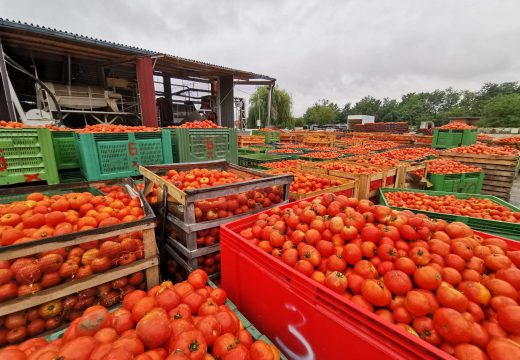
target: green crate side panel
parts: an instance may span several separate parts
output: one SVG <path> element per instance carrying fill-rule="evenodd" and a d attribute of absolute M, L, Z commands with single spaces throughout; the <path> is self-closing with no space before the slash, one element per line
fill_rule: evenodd
<path fill-rule="evenodd" d="M 454 129 L 447 130 L 439 129 L 435 129 L 432 141 L 432 147 L 437 148 L 452 148 L 457 147 L 463 145 L 468 145 L 475 144 L 477 139 L 477 130 L 452 130 Z"/>
<path fill-rule="evenodd" d="M 476 129 L 474 130 L 466 130 L 464 131 L 461 145 L 469 145 L 476 144 L 477 140 L 478 133 Z"/>
<path fill-rule="evenodd" d="M 77 150 L 79 154 L 81 172 L 86 179 L 90 181 L 97 180 L 104 180 L 139 175 L 138 165 L 150 165 L 172 163 L 171 148 L 171 144 L 169 134 L 164 132 L 147 132 L 145 133 L 80 134 L 75 134 L 75 142 Z"/>
<path fill-rule="evenodd" d="M 59 181 L 51 135 L 49 129 L 40 128 L 38 129 L 0 129 L 0 185 L 4 185 L 36 181 L 46 181 L 50 185 L 59 183 Z"/>
<path fill-rule="evenodd" d="M 58 170 L 75 169 L 79 168 L 78 154 L 77 156 L 76 147 L 74 141 L 74 131 L 51 131 L 51 133 L 56 163 Z"/>
<path fill-rule="evenodd" d="M 171 135 L 172 153 L 174 162 L 199 162 L 224 159 L 231 163 L 236 164 L 238 160 L 237 129 L 169 129 L 164 131 L 168 131 Z"/>
<path fill-rule="evenodd" d="M 428 174 L 428 180 L 433 184 L 432 191 L 439 191 L 463 193 L 476 194 L 481 194 L 484 176 L 484 172 L 476 172 L 474 173 L 448 174 Z"/>
<path fill-rule="evenodd" d="M 466 224 L 475 230 L 481 231 L 501 236 L 515 240 L 520 240 L 520 224 L 506 222 L 494 220 L 482 219 L 460 215 L 433 212 L 408 208 L 390 206 L 392 208 L 398 210 L 409 210 L 415 213 L 422 213 L 432 218 L 441 219 L 451 222 L 458 221 Z M 460 199 L 467 199 L 471 197 L 482 199 L 488 199 L 494 202 L 510 209 L 516 212 L 520 212 L 519 208 L 503 200 L 491 195 L 483 195 L 437 191 L 410 189 L 381 188 L 379 191 L 379 203 L 383 205 L 389 206 L 385 198 L 383 194 L 390 192 L 415 192 L 428 194 L 434 196 L 453 195 Z"/>
<path fill-rule="evenodd" d="M 239 156 L 238 161 L 238 165 L 241 166 L 251 168 L 258 168 L 261 163 L 278 162 L 276 161 L 288 160 L 293 158 L 293 156 L 282 155 L 268 154 L 251 154 L 247 155 Z"/>

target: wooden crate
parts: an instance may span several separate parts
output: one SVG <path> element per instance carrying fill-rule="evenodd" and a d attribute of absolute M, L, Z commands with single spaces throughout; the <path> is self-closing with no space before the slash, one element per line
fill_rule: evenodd
<path fill-rule="evenodd" d="M 306 167 L 305 168 L 295 169 L 284 168 L 280 169 L 267 170 L 263 171 L 270 174 L 274 174 L 282 172 L 288 173 L 294 175 L 298 173 L 307 174 L 311 174 L 323 178 L 340 181 L 342 185 L 332 187 L 304 194 L 302 194 L 295 192 L 290 192 L 289 197 L 291 201 L 295 201 L 327 193 L 343 194 L 349 197 L 357 197 L 358 188 L 356 180 L 348 180 L 344 178 L 332 176 L 329 175 L 321 169 Z"/>
<path fill-rule="evenodd" d="M 289 175 L 281 175 L 275 176 L 245 168 L 220 160 L 216 161 L 197 163 L 188 163 L 140 167 L 140 171 L 145 179 L 144 193 L 146 195 L 152 191 L 154 185 L 158 186 L 158 197 L 165 199 L 168 211 L 167 218 L 188 233 L 207 229 L 218 226 L 223 223 L 231 222 L 240 218 L 281 204 L 288 201 L 289 190 L 293 177 Z M 257 190 L 268 188 L 274 186 L 279 186 L 283 188 L 283 195 L 281 203 L 258 209 L 247 213 L 209 221 L 197 222 L 195 215 L 195 202 Z M 212 187 L 182 191 L 171 183 L 163 179 L 160 175 L 164 174 L 169 170 L 185 171 L 196 168 L 221 169 L 248 177 L 255 177 L 254 179 Z"/>
<path fill-rule="evenodd" d="M 376 166 L 382 171 L 372 174 L 354 174 L 336 170 L 327 170 L 328 175 L 336 177 L 340 177 L 359 181 L 357 183 L 359 189 L 357 192 L 359 199 L 368 199 L 376 196 L 379 188 L 386 187 L 394 188 L 398 179 L 398 169 L 394 167 L 384 167 Z M 343 163 L 348 163 L 354 165 L 376 167 L 373 165 L 366 165 L 355 162 L 351 162 L 347 161 L 340 161 Z"/>
<path fill-rule="evenodd" d="M 415 183 L 423 183 L 427 185 L 426 180 L 428 166 L 426 162 L 420 163 L 411 163 L 401 162 L 397 167 L 398 175 L 397 173 L 396 188 L 406 188 Z M 423 177 L 418 177 L 413 174 L 416 171 L 423 171 Z"/>
<path fill-rule="evenodd" d="M 145 270 L 147 286 L 151 288 L 159 283 L 159 276 L 157 248 L 155 237 L 156 217 L 140 191 L 139 192 L 131 179 L 124 179 L 123 183 L 128 192 L 139 198 L 145 213 L 144 217 L 135 221 L 80 232 L 57 236 L 36 241 L 0 247 L 0 260 L 10 260 L 39 253 L 99 240 L 139 231 L 143 231 L 144 258 L 128 265 L 116 267 L 102 273 L 97 273 L 87 277 L 63 283 L 59 285 L 39 291 L 31 295 L 13 299 L 0 303 L 0 316 L 23 310 L 88 289 L 139 271 Z M 50 193 L 84 191 L 90 187 L 108 183 L 106 182 L 85 182 L 84 183 L 5 189 L 0 191 L 0 197 L 18 196 L 35 192 Z"/>
<path fill-rule="evenodd" d="M 496 196 L 507 201 L 510 197 L 510 193 L 512 189 L 513 183 L 517 173 L 517 168 L 519 161 L 519 156 L 502 156 L 479 154 L 468 154 L 445 151 L 440 153 L 440 158 L 448 159 L 461 162 L 465 164 L 475 166 L 480 168 L 485 172 L 482 193 Z"/>
<path fill-rule="evenodd" d="M 208 246 L 200 246 L 197 244 L 198 232 L 193 232 L 187 233 L 174 223 L 166 218 L 164 242 L 174 248 L 186 258 L 191 259 L 213 253 L 220 250 L 220 240 L 218 235 L 216 244 Z M 209 231 L 212 229 L 219 229 L 219 227 L 202 230 L 199 231 Z"/>
<path fill-rule="evenodd" d="M 191 259 L 186 257 L 175 248 L 176 247 L 171 246 L 171 243 L 167 243 L 164 248 L 166 257 L 168 256 L 177 263 L 181 271 L 175 271 L 181 273 L 183 273 L 182 278 L 184 278 L 191 272 L 199 267 L 198 262 L 198 258 L 203 257 L 207 255 L 212 255 L 208 254 L 201 255 L 197 257 L 191 258 Z M 212 274 L 209 274 L 209 279 L 214 279 L 220 277 L 220 270 Z M 181 280 L 180 279 L 175 280 Z"/>

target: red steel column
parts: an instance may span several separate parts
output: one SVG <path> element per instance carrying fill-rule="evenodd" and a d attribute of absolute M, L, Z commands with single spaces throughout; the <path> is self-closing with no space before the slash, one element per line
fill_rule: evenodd
<path fill-rule="evenodd" d="M 158 121 L 155 96 L 152 59 L 149 57 L 141 57 L 136 60 L 137 77 L 139 89 L 142 121 L 144 126 L 154 127 L 158 127 Z"/>

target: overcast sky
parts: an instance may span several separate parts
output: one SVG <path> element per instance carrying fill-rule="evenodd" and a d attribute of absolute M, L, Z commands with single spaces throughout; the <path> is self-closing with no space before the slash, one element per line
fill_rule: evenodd
<path fill-rule="evenodd" d="M 311 1 L 297 0 L 229 1 L 150 1 L 110 1 L 106 0 L 72 1 L 53 1 L 1 0 L 0 17 L 25 21 L 112 41 L 272 76 L 276 78 L 278 85 L 292 94 L 294 115 L 302 115 L 306 108 L 319 99 L 328 99 L 341 105 L 358 100 L 366 95 L 395 98 L 407 92 L 427 91 L 450 86 L 460 89 L 477 89 L 485 82 L 518 81 L 520 72 L 520 0 L 463 0 L 425 1 L 409 0 Z M 243 92 L 254 93 L 254 87 L 240 87 Z M 247 95 L 237 90 L 236 96 Z"/>

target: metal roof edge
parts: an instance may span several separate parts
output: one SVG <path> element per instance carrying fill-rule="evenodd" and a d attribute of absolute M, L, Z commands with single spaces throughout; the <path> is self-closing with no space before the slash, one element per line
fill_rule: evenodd
<path fill-rule="evenodd" d="M 211 66 L 220 69 L 249 75 L 259 79 L 269 80 L 274 82 L 276 79 L 268 76 L 222 66 L 168 54 L 113 42 L 73 33 L 48 27 L 20 21 L 16 21 L 0 17 L 0 28 L 4 28 L 24 31 L 36 33 L 43 35 L 53 36 L 61 38 L 65 40 L 78 41 L 86 44 L 100 46 L 130 53 L 131 54 L 145 56 L 150 56 L 164 55 L 165 57 L 177 59 L 182 61 L 191 62 L 200 65 Z"/>

